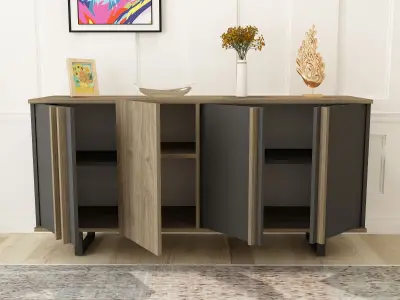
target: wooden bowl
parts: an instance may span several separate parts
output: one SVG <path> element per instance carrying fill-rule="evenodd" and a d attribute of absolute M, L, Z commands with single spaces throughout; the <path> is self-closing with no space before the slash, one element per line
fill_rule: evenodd
<path fill-rule="evenodd" d="M 171 89 L 167 89 L 161 90 L 155 89 L 139 88 L 139 91 L 146 96 L 151 97 L 180 97 L 184 96 L 191 91 L 192 87 L 182 87 L 184 88 Z"/>

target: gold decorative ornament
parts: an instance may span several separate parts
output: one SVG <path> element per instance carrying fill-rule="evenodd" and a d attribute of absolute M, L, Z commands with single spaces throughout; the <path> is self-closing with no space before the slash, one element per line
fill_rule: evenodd
<path fill-rule="evenodd" d="M 325 77 L 325 64 L 320 53 L 317 52 L 318 43 L 318 39 L 316 37 L 317 32 L 314 24 L 311 29 L 306 33 L 306 37 L 298 51 L 298 58 L 296 59 L 297 67 L 297 72 L 302 78 L 306 85 L 311 88 L 314 95 L 314 89 L 320 85 L 324 81 Z"/>

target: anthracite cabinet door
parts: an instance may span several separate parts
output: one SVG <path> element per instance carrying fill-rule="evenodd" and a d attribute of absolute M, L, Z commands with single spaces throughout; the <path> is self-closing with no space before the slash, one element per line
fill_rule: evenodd
<path fill-rule="evenodd" d="M 37 220 L 37 226 L 50 230 L 51 232 L 55 233 L 54 205 L 53 200 L 52 160 L 50 119 L 50 107 L 47 105 L 31 105 L 32 130 L 33 142 L 34 175 L 35 185 L 36 210 Z"/>
<path fill-rule="evenodd" d="M 75 243 L 78 228 L 76 178 L 75 145 L 74 108 L 57 106 L 41 105 L 32 105 L 32 122 L 35 188 L 37 223 L 38 226 L 48 229 L 55 234 L 57 239 L 62 239 L 64 243 Z"/>
<path fill-rule="evenodd" d="M 201 186 L 200 195 L 201 199 L 200 208 L 201 227 L 210 229 L 248 242 L 249 245 L 257 245 L 261 243 L 263 217 L 262 212 L 261 189 L 262 143 L 262 108 L 255 108 L 243 106 L 205 104 L 201 108 L 201 141 L 200 162 Z"/>
<path fill-rule="evenodd" d="M 314 140 L 318 146 L 314 148 L 314 178 L 311 224 L 310 242 L 325 245 L 326 239 L 344 232 L 348 230 L 362 227 L 363 220 L 364 194 L 365 185 L 364 176 L 365 169 L 364 159 L 367 140 L 366 136 L 368 107 L 364 105 L 351 104 L 347 105 L 328 106 L 315 109 L 317 127 L 319 127 Z"/>
<path fill-rule="evenodd" d="M 70 243 L 72 243 L 76 248 L 80 248 L 82 241 L 79 235 L 78 210 L 77 176 L 76 173 L 76 157 L 75 134 L 75 128 L 74 109 L 70 107 L 61 107 L 57 110 L 59 123 L 63 123 L 65 120 L 65 129 L 63 133 L 61 130 L 59 137 L 59 141 L 65 141 L 60 144 L 64 145 L 59 149 L 61 160 L 59 168 L 65 170 L 64 174 L 64 178 L 60 178 L 60 191 L 66 196 L 67 202 L 61 200 L 61 206 L 67 211 L 62 213 L 62 218 L 66 220 L 63 224 L 63 231 L 68 231 Z"/>

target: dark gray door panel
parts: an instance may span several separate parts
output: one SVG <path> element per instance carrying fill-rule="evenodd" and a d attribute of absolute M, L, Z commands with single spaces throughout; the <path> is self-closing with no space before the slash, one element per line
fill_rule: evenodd
<path fill-rule="evenodd" d="M 67 147 L 68 175 L 68 194 L 69 210 L 70 240 L 72 244 L 76 246 L 82 242 L 80 238 L 78 233 L 79 229 L 78 218 L 78 206 L 77 187 L 76 164 L 76 154 L 75 135 L 75 131 L 74 108 L 65 108 L 66 112 L 66 135 Z"/>
<path fill-rule="evenodd" d="M 40 226 L 49 230 L 55 232 L 54 222 L 53 203 L 52 171 L 51 151 L 50 118 L 48 105 L 36 105 L 32 111 L 36 115 L 32 115 L 33 121 L 35 126 L 32 126 L 34 131 L 33 133 L 35 141 L 34 142 L 33 147 L 36 147 L 36 154 L 34 149 L 33 153 L 34 157 L 34 163 L 36 166 L 37 172 L 35 172 L 35 185 L 37 188 L 36 194 L 37 200 L 36 213 L 40 218 Z"/>
<path fill-rule="evenodd" d="M 326 238 L 331 237 L 344 232 L 348 230 L 361 227 L 363 200 L 363 192 L 365 141 L 366 105 L 346 105 L 342 106 L 330 106 L 329 113 L 328 152 L 326 194 Z"/>
<path fill-rule="evenodd" d="M 249 167 L 250 107 L 243 106 L 217 105 L 210 105 L 202 105 L 201 112 L 201 166 L 200 170 L 201 176 L 201 226 L 246 241 L 250 242 L 249 227 L 249 215 L 253 218 L 262 218 L 260 206 L 249 214 Z M 253 220 L 256 227 L 263 223 L 258 220 Z M 259 238 L 255 236 L 256 244 L 261 237 L 261 232 Z M 254 191 L 260 187 L 255 185 Z M 254 172 L 259 172 L 259 168 Z"/>

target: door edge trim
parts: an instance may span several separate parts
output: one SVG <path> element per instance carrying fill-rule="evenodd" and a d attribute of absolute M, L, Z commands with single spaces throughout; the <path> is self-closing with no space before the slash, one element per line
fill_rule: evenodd
<path fill-rule="evenodd" d="M 59 152 L 58 143 L 57 108 L 53 106 L 49 106 L 49 112 L 50 134 L 51 160 L 52 178 L 52 188 L 53 204 L 54 226 L 54 232 L 57 240 L 62 239 L 62 235 L 61 206 L 60 197 L 59 164 Z"/>
<path fill-rule="evenodd" d="M 329 133 L 329 129 L 330 107 L 321 107 L 321 121 L 319 158 L 318 190 L 317 220 L 317 235 L 316 240 L 318 244 L 324 245 L 326 242 L 326 211 L 327 183 L 328 161 Z"/>
<path fill-rule="evenodd" d="M 260 228 L 259 215 L 261 199 L 260 198 L 260 189 L 261 185 L 260 180 L 260 160 L 262 156 L 259 145 L 260 145 L 260 122 L 262 117 L 260 108 L 252 107 L 249 111 L 249 166 L 248 175 L 249 173 L 248 182 L 248 245 L 258 245 L 260 242 L 262 232 Z"/>
<path fill-rule="evenodd" d="M 67 244 L 71 243 L 70 228 L 69 196 L 68 167 L 67 146 L 67 142 L 66 107 L 57 107 L 56 111 L 57 125 L 57 139 L 58 157 L 59 185 L 60 199 L 61 221 L 61 228 L 62 232 L 61 235 L 63 243 Z"/>

